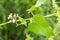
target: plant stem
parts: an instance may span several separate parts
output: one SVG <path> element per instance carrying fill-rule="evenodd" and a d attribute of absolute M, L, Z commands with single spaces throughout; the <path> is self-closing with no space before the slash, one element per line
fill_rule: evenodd
<path fill-rule="evenodd" d="M 2 26 L 10 23 L 11 22 L 8 22 L 0 24 L 0 26 Z"/>
<path fill-rule="evenodd" d="M 31 12 L 32 16 L 34 16 L 33 12 Z"/>
<path fill-rule="evenodd" d="M 49 17 L 54 15 L 56 14 L 52 14 L 44 16 L 45 17 Z"/>

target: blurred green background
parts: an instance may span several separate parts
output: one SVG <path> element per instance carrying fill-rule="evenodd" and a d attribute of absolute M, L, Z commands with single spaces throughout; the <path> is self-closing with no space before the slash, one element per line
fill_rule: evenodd
<path fill-rule="evenodd" d="M 57 8 L 57 6 L 56 7 L 57 9 L 54 9 L 53 4 L 55 1 L 58 6 L 58 7 L 60 7 L 60 0 L 0 0 L 0 40 L 30 40 L 30 39 L 27 39 L 28 37 L 26 39 L 26 34 L 24 32 L 26 28 L 26 26 L 25 25 L 20 25 L 20 26 L 16 27 L 16 23 L 9 23 L 5 25 L 1 25 L 4 24 L 10 20 L 8 20 L 8 17 L 10 13 L 13 13 L 13 16 L 15 13 L 18 14 L 21 18 L 27 19 L 27 18 L 30 18 L 33 17 L 32 14 L 28 14 L 27 10 L 30 9 L 33 5 L 37 5 L 38 7 L 36 8 L 36 10 L 34 9 L 34 7 L 30 10 L 33 11 L 34 14 L 38 14 L 38 13 L 42 15 L 45 16 L 50 14 L 54 14 L 56 12 L 60 10 L 59 8 Z M 45 18 L 48 22 L 52 28 L 53 30 L 56 28 L 57 32 L 59 32 L 58 34 L 56 33 L 56 36 L 55 35 L 53 39 L 51 38 L 51 39 L 48 39 L 49 37 L 48 36 L 44 36 L 44 35 L 38 35 L 30 31 L 27 33 L 30 34 L 30 36 L 34 38 L 34 40 L 60 40 L 60 25 L 57 25 L 57 24 L 60 24 L 60 23 L 57 23 L 60 22 L 60 20 L 59 21 L 56 20 L 58 18 L 54 16 L 47 17 Z M 29 21 L 27 20 L 27 27 L 29 23 Z M 56 25 L 59 26 L 58 28 L 55 27 Z M 43 18 L 42 16 L 41 18 Z M 31 40 L 33 40 L 32 38 Z M 20 22 L 17 22 L 20 23 Z M 37 3 L 39 3 L 37 4 Z M 42 4 L 40 5 L 40 4 Z M 42 23 L 42 24 L 44 24 Z M 34 30 L 36 30 L 34 29 Z M 44 26 L 44 25 L 43 25 Z M 58 30 L 57 29 L 58 29 Z M 49 35 L 50 35 L 50 34 Z"/>

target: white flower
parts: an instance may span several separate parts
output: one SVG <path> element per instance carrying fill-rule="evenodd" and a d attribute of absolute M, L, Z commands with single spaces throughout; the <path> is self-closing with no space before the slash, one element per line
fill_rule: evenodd
<path fill-rule="evenodd" d="M 8 19 L 12 18 L 12 13 L 10 13 L 10 16 L 9 14 Z"/>
<path fill-rule="evenodd" d="M 10 22 L 15 23 L 16 20 L 14 18 L 13 20 L 9 20 L 9 24 Z"/>
<path fill-rule="evenodd" d="M 16 14 L 14 14 L 13 17 L 16 17 Z"/>
<path fill-rule="evenodd" d="M 9 20 L 10 18 L 9 22 L 15 23 L 16 19 L 16 14 L 13 15 L 11 12 L 10 15 L 8 17 Z"/>
<path fill-rule="evenodd" d="M 15 23 L 16 19 L 16 13 L 15 15 L 14 13 L 12 22 Z"/>
<path fill-rule="evenodd" d="M 15 23 L 15 19 L 13 19 L 12 22 Z"/>

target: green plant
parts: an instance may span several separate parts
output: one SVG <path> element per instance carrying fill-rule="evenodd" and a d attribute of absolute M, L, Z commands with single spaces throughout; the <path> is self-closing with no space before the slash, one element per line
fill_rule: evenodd
<path fill-rule="evenodd" d="M 60 33 L 60 9 L 59 4 L 56 4 L 60 2 L 56 2 L 55 0 L 25 0 L 27 1 L 23 0 L 1 0 L 3 1 L 0 0 L 1 1 L 0 4 L 1 4 L 0 7 L 0 40 L 60 40 L 60 35 L 59 37 Z"/>

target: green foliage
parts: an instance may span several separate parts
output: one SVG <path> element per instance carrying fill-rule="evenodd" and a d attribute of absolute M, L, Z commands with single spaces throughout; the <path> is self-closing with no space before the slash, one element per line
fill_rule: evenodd
<path fill-rule="evenodd" d="M 33 32 L 40 35 L 51 36 L 53 35 L 53 33 L 52 29 L 49 24 L 42 15 L 38 14 L 35 14 L 37 15 L 34 15 L 33 20 L 33 22 L 28 25 L 28 29 Z M 27 31 L 27 30 L 26 29 L 26 31 Z"/>
<path fill-rule="evenodd" d="M 60 4 L 59 0 L 0 0 L 0 40 L 60 40 Z"/>

